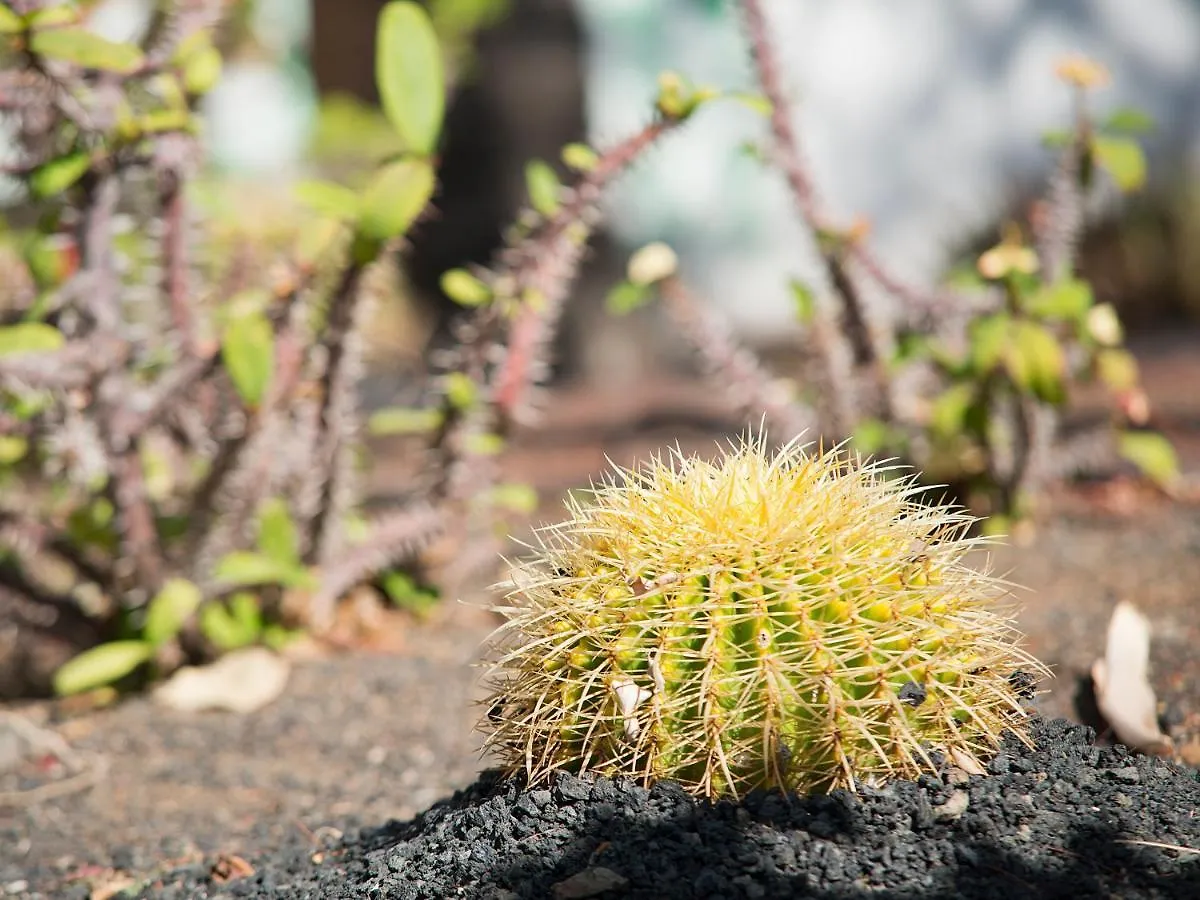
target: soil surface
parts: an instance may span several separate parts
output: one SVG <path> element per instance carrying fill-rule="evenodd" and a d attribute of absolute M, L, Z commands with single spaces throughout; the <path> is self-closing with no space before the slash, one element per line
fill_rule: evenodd
<path fill-rule="evenodd" d="M 474 781 L 483 767 L 474 730 L 478 648 L 495 621 L 477 608 L 448 602 L 424 624 L 395 614 L 378 625 L 368 648 L 296 661 L 284 695 L 254 715 L 176 713 L 139 696 L 110 709 L 79 711 L 59 702 L 14 707 L 24 722 L 51 732 L 69 749 L 70 761 L 49 752 L 0 777 L 0 896 L 109 898 L 179 865 L 190 866 L 173 896 L 368 896 L 333 889 L 344 871 L 383 897 L 454 895 L 403 893 L 387 847 L 405 835 L 417 860 L 448 854 L 467 867 L 461 835 L 435 832 L 482 808 L 489 790 L 507 804 L 507 789 L 478 786 L 423 822 L 387 826 L 338 851 L 340 838 L 412 817 Z M 555 830 L 531 852 L 541 868 L 496 857 L 511 879 L 494 887 L 544 885 L 538 896 L 591 896 L 548 889 L 588 865 L 621 873 L 622 860 L 663 858 L 659 876 L 626 867 L 629 896 L 653 896 L 654 880 L 698 856 L 692 842 L 754 854 L 764 876 L 710 896 L 802 895 L 801 868 L 826 873 L 814 897 L 854 897 L 886 876 L 893 897 L 992 896 L 963 892 L 991 878 L 1009 896 L 1200 896 L 1196 855 L 1111 843 L 1118 837 L 1200 846 L 1194 778 L 1155 761 L 1089 753 L 1075 732 L 1061 736 L 1007 774 L 1021 783 L 977 779 L 965 788 L 971 805 L 960 820 L 897 831 L 897 852 L 858 835 L 864 821 L 890 831 L 949 798 L 946 785 L 898 786 L 892 794 L 864 799 L 841 838 L 814 834 L 810 822 L 844 816 L 805 802 L 786 814 L 752 809 L 704 814 L 665 788 L 649 796 L 623 792 L 619 855 L 590 862 L 595 809 L 612 800 L 588 799 L 572 814 L 558 800 L 527 813 Z M 1186 761 L 1200 763 L 1200 581 L 1200 505 L 1169 501 L 1131 478 L 1047 495 L 1031 538 L 995 552 L 994 565 L 1024 587 L 1022 624 L 1030 649 L 1057 672 L 1039 703 L 1045 715 L 1090 721 L 1087 671 L 1103 650 L 1108 618 L 1116 601 L 1132 600 L 1147 614 L 1153 629 L 1151 677 L 1168 727 Z M 622 465 L 670 444 L 707 451 L 721 431 L 738 428 L 701 384 L 665 380 L 630 393 L 566 387 L 539 437 L 525 440 L 508 461 L 509 475 L 539 485 L 551 519 L 561 492 L 606 469 L 605 455 Z M 1137 346 L 1147 388 L 1189 475 L 1200 474 L 1200 338 L 1192 333 Z M 404 482 L 385 463 L 375 474 L 375 489 Z M 1022 883 L 1063 890 L 1079 882 L 1094 893 L 1031 893 Z M 1008 796 L 1038 796 L 1031 808 L 1006 808 Z M 916 869 L 940 865 L 934 882 L 921 886 Z M 1005 844 L 1013 835 L 1024 824 L 1036 835 L 1023 844 Z M 1092 846 L 1106 841 L 1107 863 Z M 688 831 L 679 820 L 708 822 Z"/>
<path fill-rule="evenodd" d="M 983 777 L 952 769 L 884 787 L 804 799 L 765 794 L 713 805 L 697 801 L 669 782 L 647 790 L 629 781 L 559 775 L 548 787 L 531 790 L 489 775 L 416 819 L 365 832 L 323 853 L 284 852 L 258 862 L 263 871 L 221 886 L 202 865 L 179 870 L 140 895 L 148 898 L 285 897 L 365 897 L 405 900 L 622 897 L 661 900 L 680 898 L 906 897 L 1005 900 L 1014 896 L 1049 898 L 1194 898 L 1200 894 L 1200 857 L 1140 842 L 1195 845 L 1200 838 L 1200 776 L 1194 771 L 1114 748 L 1098 750 L 1087 728 L 1039 719 L 1034 728 L 1035 751 L 1010 738 Z"/>

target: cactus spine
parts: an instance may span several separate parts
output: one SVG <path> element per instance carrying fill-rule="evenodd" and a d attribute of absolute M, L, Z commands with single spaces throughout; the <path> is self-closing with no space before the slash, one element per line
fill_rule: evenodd
<path fill-rule="evenodd" d="M 1023 735 L 1018 671 L 1041 676 L 1046 670 L 1018 647 L 1008 613 L 993 604 L 1007 593 L 1003 582 L 965 565 L 964 555 L 979 543 L 965 534 L 973 519 L 959 509 L 919 503 L 915 481 L 838 451 L 811 453 L 794 442 L 772 456 L 762 441 L 747 439 L 711 462 L 674 454 L 634 471 L 618 470 L 585 502 L 570 501 L 568 521 L 542 531 L 534 560 L 515 566 L 507 603 L 496 608 L 508 619 L 493 636 L 485 746 L 535 784 L 557 769 L 634 777 L 644 783 L 671 778 L 702 797 L 737 796 L 757 787 L 818 791 L 915 775 L 931 768 L 935 749 L 970 767 L 994 751 L 1005 728 Z"/>

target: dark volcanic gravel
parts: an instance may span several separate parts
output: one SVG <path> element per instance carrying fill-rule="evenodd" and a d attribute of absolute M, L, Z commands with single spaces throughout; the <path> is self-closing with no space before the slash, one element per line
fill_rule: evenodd
<path fill-rule="evenodd" d="M 1094 747 L 1092 730 L 1060 720 L 1036 722 L 1034 752 L 1009 739 L 984 778 L 955 772 L 855 794 L 786 799 L 777 793 L 751 796 L 742 803 L 699 803 L 668 782 L 647 791 L 627 781 L 559 776 L 549 788 L 524 792 L 516 782 L 489 775 L 414 819 L 350 836 L 340 845 L 315 854 L 311 846 L 251 860 L 256 874 L 222 884 L 213 883 L 206 867 L 178 870 L 141 894 L 144 898 L 478 898 L 486 900 L 529 898 L 859 898 L 1122 898 L 1200 898 L 1200 855 L 1131 843 L 1140 840 L 1200 848 L 1200 776 L 1196 771 L 1115 748 Z"/>

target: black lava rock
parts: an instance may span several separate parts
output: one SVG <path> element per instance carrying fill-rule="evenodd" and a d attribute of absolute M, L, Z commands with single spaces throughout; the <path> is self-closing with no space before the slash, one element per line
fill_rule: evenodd
<path fill-rule="evenodd" d="M 1032 751 L 1010 737 L 987 774 L 946 784 L 936 777 L 820 797 L 756 794 L 739 803 L 696 801 L 672 783 L 646 790 L 628 781 L 561 775 L 546 789 L 523 791 L 519 782 L 486 772 L 476 783 L 410 821 L 346 837 L 342 845 L 318 856 L 286 853 L 255 859 L 256 877 L 215 885 L 194 868 L 169 874 L 140 897 L 198 898 L 241 897 L 523 900 L 527 898 L 778 898 L 952 900 L 1200 898 L 1200 855 L 1139 843 L 1144 841 L 1200 849 L 1200 773 L 1162 760 L 1131 755 L 1123 748 L 1095 748 L 1091 730 L 1061 721 L 1036 721 Z"/>

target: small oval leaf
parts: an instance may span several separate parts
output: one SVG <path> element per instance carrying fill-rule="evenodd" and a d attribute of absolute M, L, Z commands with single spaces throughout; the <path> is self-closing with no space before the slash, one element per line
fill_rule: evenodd
<path fill-rule="evenodd" d="M 7 356 L 25 353 L 53 351 L 62 347 L 65 342 L 65 337 L 61 331 L 50 325 L 38 322 L 27 322 L 0 328 L 0 356 Z"/>
<path fill-rule="evenodd" d="M 1055 283 L 1042 286 L 1030 296 L 1026 302 L 1026 307 L 1029 312 L 1043 319 L 1061 321 L 1082 321 L 1092 306 L 1093 296 L 1091 287 L 1087 282 L 1077 279 L 1069 278 Z"/>
<path fill-rule="evenodd" d="M 141 68 L 145 61 L 144 54 L 132 44 L 114 42 L 81 28 L 60 28 L 34 32 L 30 42 L 30 49 L 34 54 L 69 63 L 83 68 L 106 71 L 122 74 L 130 74 Z"/>
<path fill-rule="evenodd" d="M 5 6 L 0 6 L 0 34 L 6 35 L 19 33 L 25 30 L 25 23 L 21 16 Z"/>
<path fill-rule="evenodd" d="M 1146 177 L 1146 161 L 1141 146 L 1132 139 L 1121 137 L 1098 136 L 1093 141 L 1092 148 L 1097 163 L 1108 172 L 1120 190 L 1127 193 L 1137 190 L 1144 184 Z"/>
<path fill-rule="evenodd" d="M 343 221 L 353 221 L 359 215 L 360 203 L 358 194 L 344 186 L 333 182 L 318 180 L 307 180 L 299 183 L 293 188 L 293 194 L 299 202 L 322 215 Z"/>
<path fill-rule="evenodd" d="M 578 172 L 590 172 L 596 167 L 600 158 L 596 151 L 586 144 L 578 143 L 572 143 L 565 145 L 561 152 L 561 159 L 567 167 Z"/>
<path fill-rule="evenodd" d="M 218 81 L 222 73 L 223 61 L 220 52 L 209 43 L 200 47 L 188 55 L 183 63 L 183 84 L 187 93 L 192 96 L 201 96 L 211 91 Z"/>
<path fill-rule="evenodd" d="M 1057 339 L 1048 329 L 1034 322 L 1022 321 L 1015 325 L 1006 356 L 1006 362 L 1010 376 L 1019 388 L 1048 403 L 1061 403 L 1065 396 L 1063 381 L 1066 368 L 1065 354 Z"/>
<path fill-rule="evenodd" d="M 228 603 L 214 602 L 205 606 L 200 615 L 199 622 L 201 631 L 206 638 L 219 649 L 227 652 L 253 644 L 259 639 L 262 631 L 261 615 L 256 596 L 247 592 L 238 592 L 229 599 Z"/>
<path fill-rule="evenodd" d="M 311 582 L 311 578 L 306 570 L 297 564 L 284 563 L 261 553 L 238 551 L 226 555 L 217 564 L 215 571 L 215 579 L 230 585 L 246 586 L 264 584 L 281 584 L 291 586 L 306 586 Z"/>
<path fill-rule="evenodd" d="M 531 205 L 539 213 L 548 218 L 554 215 L 559 210 L 562 186 L 556 173 L 550 165 L 542 160 L 532 160 L 525 166 L 525 177 Z"/>
<path fill-rule="evenodd" d="M 147 609 L 143 633 L 146 642 L 156 647 L 162 645 L 176 636 L 188 619 L 200 605 L 202 598 L 201 590 L 193 583 L 184 579 L 174 578 L 167 581 L 151 601 Z"/>
<path fill-rule="evenodd" d="M 427 433 L 435 430 L 441 425 L 444 418 L 443 413 L 436 409 L 395 408 L 382 409 L 374 412 L 368 420 L 367 429 L 372 436 L 385 436 Z"/>
<path fill-rule="evenodd" d="M 379 17 L 376 35 L 376 81 L 385 115 L 411 152 L 425 156 L 431 155 L 436 148 L 444 116 L 445 92 L 441 53 L 437 37 L 427 13 L 415 3 L 393 0 L 384 7 Z"/>
<path fill-rule="evenodd" d="M 433 168 L 426 160 L 407 159 L 387 164 L 376 173 L 368 185 L 361 199 L 362 206 L 358 224 L 358 233 L 370 242 L 387 241 L 404 234 L 429 203 L 433 195 L 436 180 Z"/>
<path fill-rule="evenodd" d="M 151 659 L 154 654 L 154 646 L 145 641 L 127 640 L 102 644 L 85 651 L 71 659 L 56 671 L 53 680 L 55 692 L 63 696 L 80 693 L 110 684 L 126 676 Z"/>
<path fill-rule="evenodd" d="M 263 555 L 290 566 L 298 565 L 299 559 L 299 540 L 297 531 L 286 502 L 279 498 L 273 498 L 264 502 L 259 514 L 259 524 L 258 547 Z"/>
<path fill-rule="evenodd" d="M 29 186 L 35 196 L 43 199 L 56 196 L 69 188 L 81 179 L 91 166 L 91 159 L 89 153 L 78 151 L 50 161 L 35 169 L 29 176 Z"/>
<path fill-rule="evenodd" d="M 481 306 L 489 302 L 493 296 L 491 288 L 477 277 L 463 269 L 453 269 L 447 271 L 441 276 L 440 283 L 443 292 L 452 300 L 462 306 L 471 307 Z"/>
<path fill-rule="evenodd" d="M 1135 465 L 1149 478 L 1163 487 L 1171 486 L 1179 477 L 1179 463 L 1174 447 L 1162 434 L 1150 431 L 1126 431 L 1120 434 L 1118 447 L 1121 456 Z"/>
<path fill-rule="evenodd" d="M 618 316 L 626 315 L 641 307 L 651 300 L 652 292 L 648 286 L 623 280 L 613 287 L 606 296 L 606 309 L 610 314 Z"/>
<path fill-rule="evenodd" d="M 226 325 L 222 339 L 222 359 L 235 387 L 245 403 L 251 407 L 257 407 L 262 401 L 271 379 L 275 363 L 274 333 L 270 322 L 264 314 L 257 312 L 235 318 Z"/>

